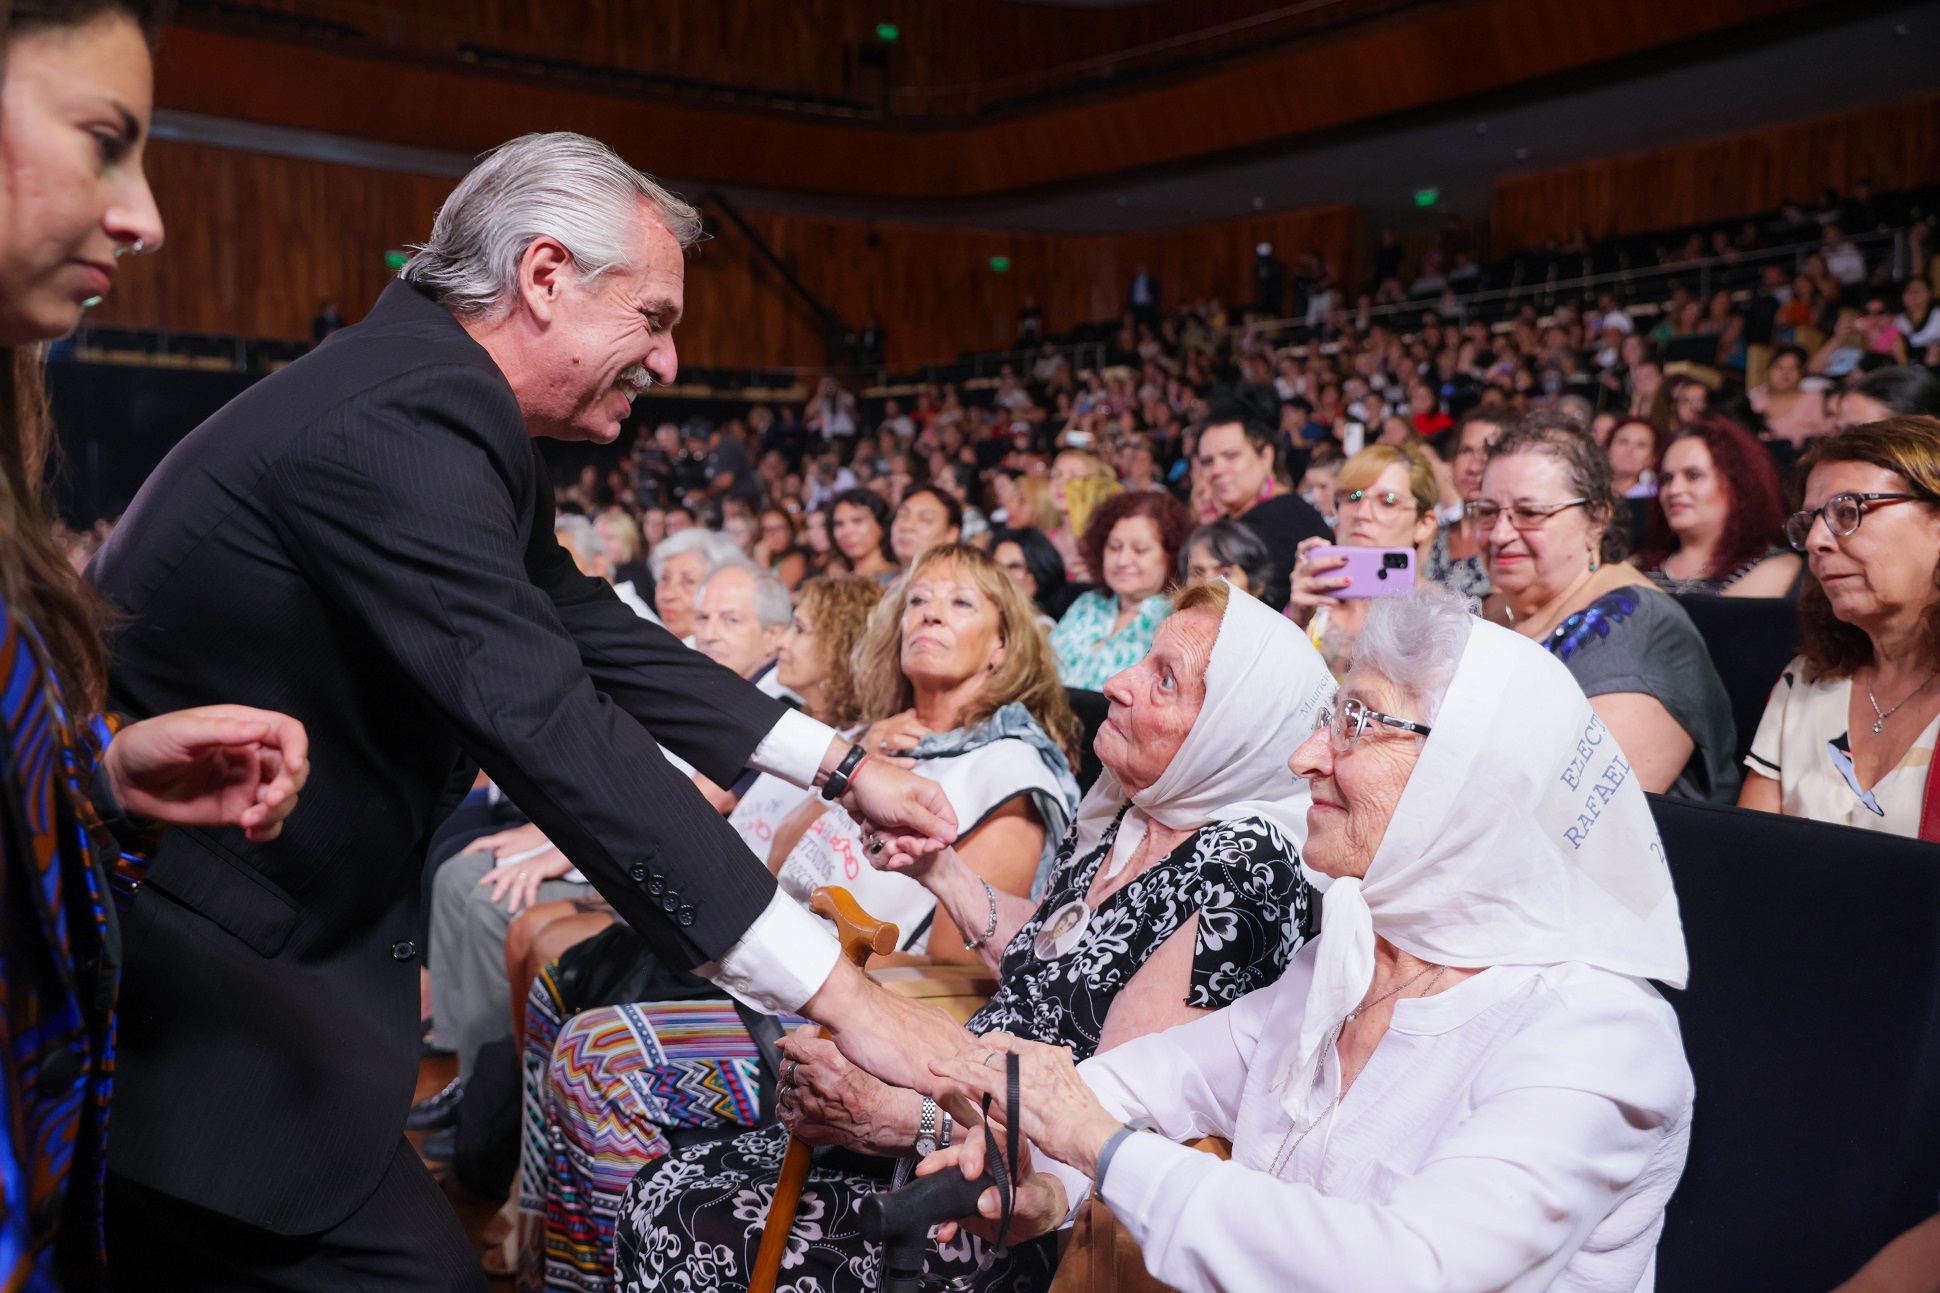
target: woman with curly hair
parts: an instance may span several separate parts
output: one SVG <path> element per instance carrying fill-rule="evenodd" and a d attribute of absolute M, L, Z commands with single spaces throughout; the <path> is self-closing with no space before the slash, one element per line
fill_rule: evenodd
<path fill-rule="evenodd" d="M 1146 655 L 1159 624 L 1172 609 L 1165 594 L 1176 579 L 1179 555 L 1194 528 L 1189 510 L 1171 495 L 1157 492 L 1126 492 L 1105 500 L 1091 516 L 1082 541 L 1086 567 L 1100 575 L 1101 585 L 1077 597 L 1049 637 L 1057 655 L 1060 678 L 1066 686 L 1093 690 Z"/>
<path fill-rule="evenodd" d="M 1656 505 L 1651 509 L 1646 538 L 1634 564 L 1660 587 L 1671 593 L 1699 592 L 1744 597 L 1782 597 L 1794 594 L 1803 566 L 1800 557 L 1783 546 L 1779 479 L 1770 456 L 1749 432 L 1721 415 L 1706 414 L 1673 436 L 1664 451 Z"/>

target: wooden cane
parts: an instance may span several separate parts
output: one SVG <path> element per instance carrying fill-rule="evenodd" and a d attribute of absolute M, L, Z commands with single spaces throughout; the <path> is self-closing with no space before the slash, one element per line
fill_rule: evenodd
<path fill-rule="evenodd" d="M 808 1171 L 813 1147 L 797 1138 L 790 1137 L 761 1241 L 750 1273 L 749 1293 L 773 1293 Z M 813 892 L 809 909 L 835 923 L 843 954 L 860 969 L 872 954 L 885 954 L 894 950 L 900 934 L 896 925 L 874 919 L 861 908 L 845 888 L 824 886 Z M 825 1035 L 819 1027 L 808 1024 L 798 1034 L 806 1038 Z"/>

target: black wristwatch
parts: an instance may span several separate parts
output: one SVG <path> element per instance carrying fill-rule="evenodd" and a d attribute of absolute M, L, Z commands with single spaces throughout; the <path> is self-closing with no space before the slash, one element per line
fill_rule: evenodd
<path fill-rule="evenodd" d="M 869 753 L 861 744 L 851 746 L 837 766 L 828 776 L 820 792 L 821 796 L 827 801 L 833 802 L 848 793 L 853 775 Z"/>

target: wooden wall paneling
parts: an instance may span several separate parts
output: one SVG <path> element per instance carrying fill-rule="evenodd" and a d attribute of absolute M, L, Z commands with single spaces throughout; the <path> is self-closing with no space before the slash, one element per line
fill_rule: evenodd
<path fill-rule="evenodd" d="M 1221 67 L 1209 73 L 968 127 L 898 128 L 603 91 L 587 82 L 499 75 L 457 64 L 370 57 L 183 26 L 169 28 L 159 55 L 157 102 L 171 109 L 472 153 L 529 130 L 575 129 L 610 142 L 639 166 L 679 178 L 875 197 L 950 197 L 986 194 L 1101 175 L 1272 141 L 1584 66 L 1804 7 L 1814 0 L 1604 0 L 1470 0 L 1422 9 Z"/>
<path fill-rule="evenodd" d="M 426 237 L 437 206 L 455 181 L 157 140 L 149 146 L 148 171 L 168 233 L 163 248 L 125 264 L 113 294 L 90 315 L 90 321 L 186 331 L 237 332 L 255 336 L 303 337 L 321 300 L 335 298 L 348 319 L 361 317 L 391 277 L 383 253 Z"/>
<path fill-rule="evenodd" d="M 1715 221 L 1772 210 L 1788 201 L 1817 202 L 1826 187 L 1844 191 L 1857 179 L 1870 178 L 1879 190 L 1905 189 L 1940 181 L 1940 94 L 1926 93 L 1841 113 L 1773 125 L 1753 131 L 1510 178 L 1496 184 L 1491 223 L 1496 254 L 1540 245 L 1549 237 L 1565 238 L 1579 226 L 1598 238 Z"/>
<path fill-rule="evenodd" d="M 1210 295 L 1243 303 L 1249 299 L 1252 244 L 1271 240 L 1290 264 L 1302 250 L 1323 251 L 1339 271 L 1357 264 L 1358 212 L 1346 206 L 1269 214 L 1229 223 L 1119 236 L 1038 233 L 882 224 L 750 211 L 748 221 L 811 290 L 853 326 L 876 314 L 887 329 L 889 363 L 909 367 L 1010 345 L 1025 295 L 1035 296 L 1052 332 L 1118 313 L 1137 263 L 1150 263 L 1166 284 L 1169 302 Z M 453 186 L 450 180 L 163 141 L 151 145 L 148 170 L 169 234 L 161 251 L 127 262 L 111 297 L 89 315 L 94 323 L 271 337 L 306 337 L 319 301 L 334 297 L 348 320 L 360 319 L 392 277 L 383 254 L 427 237 L 436 208 Z M 815 366 L 824 361 L 820 324 L 732 225 L 726 224 L 688 259 L 686 319 L 676 334 L 684 364 L 708 367 Z M 992 271 L 992 256 L 1008 257 L 1008 272 Z"/>

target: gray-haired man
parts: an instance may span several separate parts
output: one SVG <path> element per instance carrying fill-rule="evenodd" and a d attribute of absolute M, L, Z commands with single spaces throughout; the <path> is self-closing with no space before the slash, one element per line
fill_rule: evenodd
<path fill-rule="evenodd" d="M 236 832 L 182 829 L 167 837 L 125 920 L 126 963 L 109 1194 L 112 1277 L 124 1288 L 481 1289 L 484 1283 L 455 1218 L 402 1134 L 417 1059 L 418 866 L 431 833 L 481 767 L 673 967 L 694 967 L 764 1007 L 819 1018 L 856 1063 L 900 1084 L 935 1088 L 923 1060 L 964 1038 L 954 1022 L 873 989 L 660 752 L 662 744 L 723 785 L 745 765 L 824 786 L 913 852 L 953 838 L 956 824 L 937 784 L 864 754 L 635 615 L 554 540 L 550 485 L 530 436 L 612 441 L 638 392 L 677 373 L 671 330 L 683 311 L 683 247 L 699 233 L 695 212 L 589 138 L 556 134 L 517 139 L 483 161 L 443 205 L 428 241 L 365 319 L 246 392 L 183 441 L 150 478 L 90 574 L 128 616 L 114 653 L 116 703 L 141 715 L 224 699 L 287 711 L 309 727 L 314 776 L 279 841 L 254 846 Z"/>

